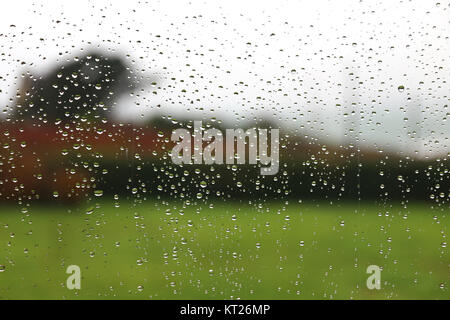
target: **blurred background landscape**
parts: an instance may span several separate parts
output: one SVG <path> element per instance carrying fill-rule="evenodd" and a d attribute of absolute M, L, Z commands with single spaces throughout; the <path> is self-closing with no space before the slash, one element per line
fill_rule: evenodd
<path fill-rule="evenodd" d="M 0 298 L 52 299 L 89 298 L 192 299 L 450 299 L 448 288 L 450 262 L 447 246 L 449 203 L 449 56 L 450 2 L 418 1 L 325 1 L 238 2 L 135 2 L 85 1 L 52 5 L 38 1 L 13 4 L 2 14 L 0 42 Z M 261 176 L 258 165 L 173 165 L 171 158 L 171 131 L 180 127 L 193 131 L 193 120 L 202 120 L 205 128 L 280 128 L 280 170 L 276 176 Z M 82 269 L 82 290 L 66 289 L 66 268 L 73 263 Z M 382 290 L 368 290 L 366 268 L 373 263 L 382 267 Z"/>

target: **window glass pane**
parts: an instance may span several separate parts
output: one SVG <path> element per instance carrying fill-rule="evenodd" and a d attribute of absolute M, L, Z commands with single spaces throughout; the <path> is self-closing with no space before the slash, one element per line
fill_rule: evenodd
<path fill-rule="evenodd" d="M 190 1 L 15 1 L 2 8 L 0 18 L 0 299 L 99 299 L 122 298 L 155 299 L 448 299 L 449 165 L 449 1 Z"/>

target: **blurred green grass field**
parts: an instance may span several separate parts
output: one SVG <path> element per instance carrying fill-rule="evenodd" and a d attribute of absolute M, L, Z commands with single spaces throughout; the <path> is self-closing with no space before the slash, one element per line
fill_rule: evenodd
<path fill-rule="evenodd" d="M 449 299 L 449 258 L 446 238 L 449 222 L 448 209 L 432 208 L 424 204 L 409 204 L 407 208 L 376 205 L 362 202 L 358 203 L 325 204 L 273 203 L 259 206 L 247 203 L 209 204 L 193 204 L 183 208 L 181 203 L 148 200 L 140 204 L 125 202 L 116 208 L 112 202 L 102 201 L 90 207 L 36 206 L 26 209 L 2 205 L 0 211 L 0 299 L 7 299 L 259 299 Z M 80 266 L 82 275 L 81 290 L 67 290 L 66 285 L 66 268 L 73 264 Z M 366 286 L 366 268 L 373 264 L 381 266 L 381 290 L 369 290 Z"/>

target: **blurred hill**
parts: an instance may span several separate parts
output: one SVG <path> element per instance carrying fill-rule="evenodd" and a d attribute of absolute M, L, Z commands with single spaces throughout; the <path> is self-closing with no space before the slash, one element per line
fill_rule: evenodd
<path fill-rule="evenodd" d="M 25 79 L 17 99 L 17 106 L 9 118 L 1 124 L 0 143 L 0 199 L 20 202 L 50 199 L 74 201 L 95 196 L 122 194 L 144 198 L 148 196 L 177 198 L 181 199 L 214 198 L 221 200 L 229 198 L 245 198 L 261 201 L 293 198 L 297 200 L 318 199 L 417 199 L 437 201 L 449 197 L 448 168 L 445 159 L 420 160 L 400 156 L 394 153 L 350 144 L 336 145 L 310 137 L 302 137 L 280 127 L 280 170 L 276 176 L 259 176 L 259 166 L 247 165 L 190 165 L 176 166 L 171 161 L 170 152 L 174 145 L 170 139 L 172 130 L 182 127 L 192 131 L 193 119 L 175 119 L 168 116 L 156 115 L 145 124 L 128 124 L 115 121 L 111 116 L 111 108 L 121 95 L 138 87 L 138 83 L 132 80 L 129 68 L 121 58 L 93 52 L 64 65 L 53 68 L 45 75 L 39 77 L 31 75 Z M 253 122 L 228 122 L 216 119 L 202 121 L 205 128 L 217 128 L 224 132 L 229 128 L 279 128 L 277 123 L 262 117 Z"/>

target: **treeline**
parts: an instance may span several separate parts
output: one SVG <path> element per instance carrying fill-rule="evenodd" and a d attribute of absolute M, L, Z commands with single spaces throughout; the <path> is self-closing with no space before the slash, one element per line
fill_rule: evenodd
<path fill-rule="evenodd" d="M 387 160 L 382 163 L 371 163 L 352 162 L 340 164 L 314 164 L 303 162 L 281 163 L 279 174 L 272 176 L 260 176 L 258 167 L 247 165 L 186 165 L 180 166 L 174 165 L 169 161 L 149 161 L 138 170 L 132 163 L 118 165 L 113 162 L 106 162 L 101 165 L 111 174 L 99 176 L 96 186 L 111 195 L 115 194 L 146 198 L 159 197 L 184 200 L 207 199 L 213 200 L 230 199 L 250 199 L 259 201 L 289 199 L 305 201 L 309 199 L 342 199 L 357 200 L 392 199 L 449 201 L 449 175 L 444 173 L 447 169 L 443 163 L 429 162 L 405 162 L 401 163 Z"/>

